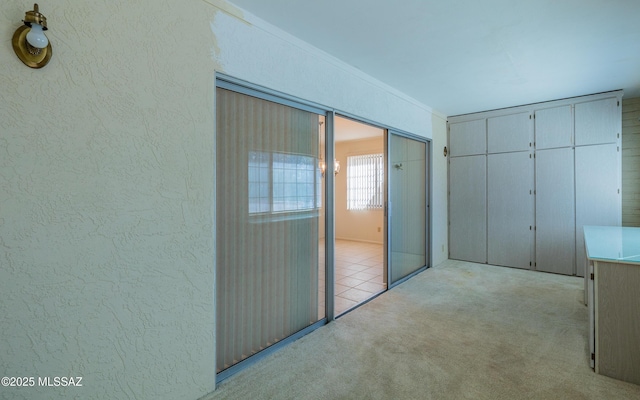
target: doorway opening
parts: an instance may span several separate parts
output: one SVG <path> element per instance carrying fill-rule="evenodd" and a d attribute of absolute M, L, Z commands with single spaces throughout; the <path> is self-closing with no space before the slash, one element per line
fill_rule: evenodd
<path fill-rule="evenodd" d="M 384 214 L 385 196 L 385 133 L 384 129 L 342 117 L 336 115 L 334 129 L 335 159 L 335 260 L 334 310 L 337 317 L 387 289 L 387 272 L 385 258 L 385 218 Z"/>

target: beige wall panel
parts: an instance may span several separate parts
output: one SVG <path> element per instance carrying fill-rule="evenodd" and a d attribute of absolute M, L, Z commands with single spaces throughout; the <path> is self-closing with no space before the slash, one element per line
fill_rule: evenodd
<path fill-rule="evenodd" d="M 640 98 L 623 99 L 622 110 L 622 224 L 625 226 L 640 226 Z"/>
<path fill-rule="evenodd" d="M 357 210 L 347 210 L 347 156 L 384 153 L 384 131 L 380 128 L 380 138 L 340 142 L 335 144 L 336 159 L 340 162 L 341 170 L 335 177 L 335 226 L 336 238 L 340 239 L 379 243 L 383 243 L 384 213 L 383 209 Z"/>

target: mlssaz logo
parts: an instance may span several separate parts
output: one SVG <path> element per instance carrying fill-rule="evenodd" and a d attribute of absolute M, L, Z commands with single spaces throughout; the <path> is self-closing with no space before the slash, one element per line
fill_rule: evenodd
<path fill-rule="evenodd" d="M 72 386 L 77 387 L 82 387 L 82 381 L 83 377 L 54 377 L 38 377 L 38 386 L 57 387 L 68 387 Z"/>

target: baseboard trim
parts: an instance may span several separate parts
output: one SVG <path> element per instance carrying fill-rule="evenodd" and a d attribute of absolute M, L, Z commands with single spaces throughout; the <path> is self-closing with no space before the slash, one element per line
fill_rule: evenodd
<path fill-rule="evenodd" d="M 340 237 L 336 237 L 336 240 L 341 240 L 357 242 L 375 244 L 381 245 L 385 244 L 383 242 L 373 241 L 364 240 L 358 239 L 348 238 Z"/>

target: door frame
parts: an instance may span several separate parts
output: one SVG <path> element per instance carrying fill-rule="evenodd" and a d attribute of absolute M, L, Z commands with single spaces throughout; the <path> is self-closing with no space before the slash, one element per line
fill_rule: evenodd
<path fill-rule="evenodd" d="M 214 89 L 214 99 L 217 89 L 224 89 L 263 100 L 325 116 L 326 132 L 326 141 L 333 140 L 333 110 L 321 105 L 299 99 L 222 74 L 216 73 Z M 235 364 L 221 371 L 216 373 L 216 384 L 220 383 L 236 373 L 241 371 L 296 340 L 310 333 L 333 319 L 333 285 L 328 285 L 329 279 L 333 279 L 333 265 L 327 255 L 332 253 L 332 246 L 325 246 L 325 315 L 317 321 Z M 333 233 L 333 203 L 328 196 L 333 196 L 333 174 L 326 174 L 327 178 L 325 182 L 325 235 L 328 239 Z M 214 320 L 216 324 L 220 323 L 216 302 L 218 279 L 218 271 L 217 260 L 215 255 L 213 259 L 214 277 L 213 293 L 214 311 Z M 213 227 L 212 231 L 214 254 L 217 254 L 217 223 L 216 206 L 212 206 L 213 220 Z M 218 139 L 217 122 L 214 126 L 214 165 L 217 170 L 218 161 L 216 156 Z M 218 185 L 214 181 L 214 202 L 218 200 Z M 327 146 L 327 155 L 333 157 L 333 146 Z M 218 339 L 214 330 L 214 340 Z M 216 364 L 217 354 L 213 357 Z M 217 372 L 218 365 L 214 365 Z M 217 353 L 217 346 L 214 351 Z"/>
<path fill-rule="evenodd" d="M 390 128 L 385 132 L 385 223 L 386 227 L 385 234 L 385 255 L 387 267 L 387 291 L 398 285 L 408 280 L 432 266 L 432 251 L 431 247 L 432 227 L 432 217 L 431 213 L 433 172 L 432 163 L 432 151 L 431 140 L 420 136 Z M 389 152 L 391 148 L 391 139 L 392 135 L 411 140 L 417 141 L 425 144 L 425 173 L 424 175 L 427 180 L 425 187 L 425 197 L 426 205 L 424 227 L 426 231 L 425 234 L 425 265 L 408 275 L 393 282 L 392 277 L 391 246 L 392 238 L 390 239 L 390 233 L 393 216 L 393 206 L 389 201 L 390 191 L 393 187 L 393 183 L 391 177 L 391 166 L 389 160 Z"/>
<path fill-rule="evenodd" d="M 382 150 L 385 169 L 384 172 L 383 201 L 386 206 L 387 184 L 387 174 L 386 167 L 387 161 L 386 157 L 387 149 L 387 133 L 388 129 L 380 124 L 357 117 L 344 114 L 345 113 L 333 112 L 334 119 L 337 115 L 338 118 L 349 120 L 356 123 L 373 127 L 382 131 Z M 333 315 L 334 320 L 365 304 L 377 297 L 389 289 L 387 279 L 388 264 L 387 251 L 387 222 L 386 211 L 383 206 L 382 228 L 383 236 L 383 266 L 384 282 L 387 286 L 384 290 L 358 303 L 354 306 L 342 312 L 338 315 Z M 333 144 L 335 150 L 335 131 L 332 132 Z M 335 211 L 335 195 L 333 199 Z M 332 188 L 335 192 L 335 183 Z M 332 246 L 334 251 L 335 257 L 335 246 Z M 333 242 L 335 245 L 335 236 Z M 331 272 L 335 273 L 335 269 Z M 332 310 L 334 314 L 336 310 Z M 333 221 L 335 228 L 335 221 Z M 335 261 L 336 258 L 331 259 Z"/>
<path fill-rule="evenodd" d="M 408 279 L 432 265 L 431 237 L 432 233 L 432 217 L 431 213 L 433 176 L 431 139 L 416 135 L 364 118 L 317 103 L 298 98 L 266 87 L 248 82 L 216 71 L 214 82 L 214 106 L 216 89 L 220 88 L 230 90 L 280 104 L 312 112 L 325 116 L 325 155 L 328 160 L 335 159 L 334 120 L 336 115 L 380 128 L 385 130 L 385 163 L 388 163 L 388 145 L 387 140 L 388 132 L 426 143 L 426 176 L 428 180 L 426 187 L 427 210 L 426 233 L 426 266 L 392 285 L 387 282 L 387 290 Z M 326 174 L 325 191 L 325 317 L 313 324 L 221 372 L 216 374 L 216 384 L 262 359 L 316 329 L 334 320 L 335 260 L 335 175 L 330 173 Z M 213 263 L 214 280 L 213 289 L 213 298 L 214 322 L 218 323 L 216 299 L 217 271 L 217 262 L 214 256 Z M 212 210 L 212 230 L 213 254 L 217 254 L 216 241 L 216 208 L 214 203 Z M 384 242 L 388 243 L 388 223 L 386 214 L 388 174 L 385 170 L 385 197 Z M 217 128 L 214 123 L 213 165 L 217 168 L 216 150 L 217 142 Z M 217 183 L 213 183 L 213 200 L 217 202 Z M 385 253 L 385 264 L 388 272 L 388 254 Z M 363 304 L 378 296 L 376 295 L 359 305 Z M 213 334 L 215 342 L 215 330 Z M 214 364 L 216 359 L 214 354 Z"/>

